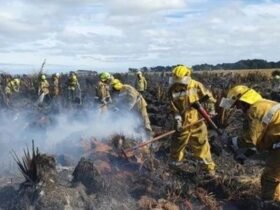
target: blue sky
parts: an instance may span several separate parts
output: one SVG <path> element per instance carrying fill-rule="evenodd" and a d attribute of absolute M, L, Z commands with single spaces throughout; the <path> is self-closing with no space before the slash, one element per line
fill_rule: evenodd
<path fill-rule="evenodd" d="M 163 65 L 173 65 L 179 63 L 190 65 L 205 63 L 215 64 L 225 62 L 234 62 L 241 59 L 260 58 L 278 62 L 280 53 L 280 1 L 272 0 L 146 0 L 55 0 L 0 0 L 0 71 L 13 72 L 34 72 L 39 68 L 44 58 L 48 59 L 46 67 L 48 72 L 73 70 L 78 69 L 91 69 L 99 71 L 125 71 L 130 67 L 137 67 Z"/>

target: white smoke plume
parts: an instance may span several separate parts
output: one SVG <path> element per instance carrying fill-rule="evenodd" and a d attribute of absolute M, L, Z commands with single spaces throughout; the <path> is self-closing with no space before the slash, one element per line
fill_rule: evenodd
<path fill-rule="evenodd" d="M 63 154 L 75 156 L 74 158 L 79 159 L 80 140 L 93 137 L 101 141 L 111 140 L 112 136 L 118 134 L 135 139 L 144 139 L 144 133 L 139 129 L 142 124 L 141 120 L 133 113 L 124 113 L 109 111 L 103 114 L 96 111 L 82 109 L 78 110 L 67 111 L 54 115 L 45 115 L 39 112 L 35 113 L 32 111 L 1 111 L 0 114 L 0 173 L 6 171 L 10 170 L 13 160 L 10 152 L 13 150 L 21 156 L 24 148 L 29 147 L 30 149 L 32 140 L 34 140 L 35 144 L 41 152 L 57 155 L 63 155 Z"/>

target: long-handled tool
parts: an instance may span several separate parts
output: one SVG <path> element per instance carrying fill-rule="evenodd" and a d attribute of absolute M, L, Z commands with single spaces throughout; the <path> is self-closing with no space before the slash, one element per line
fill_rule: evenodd
<path fill-rule="evenodd" d="M 125 149 L 127 150 L 121 149 L 121 153 L 127 160 L 128 158 L 127 152 L 128 153 L 132 152 L 134 151 L 145 146 L 157 141 L 163 138 L 173 134 L 177 131 L 176 130 L 173 130 L 169 131 L 156 137 L 149 141 L 147 141 L 143 143 L 137 145 L 131 148 Z M 183 127 L 183 129 L 189 128 L 205 120 L 204 118 L 201 119 L 195 122 L 190 124 Z"/>
<path fill-rule="evenodd" d="M 208 123 L 209 123 L 212 128 L 220 135 L 222 135 L 222 132 L 221 131 L 211 118 L 211 117 L 199 102 L 195 102 L 192 104 L 192 108 L 193 106 L 196 110 L 197 108 L 197 110 L 206 121 Z"/>

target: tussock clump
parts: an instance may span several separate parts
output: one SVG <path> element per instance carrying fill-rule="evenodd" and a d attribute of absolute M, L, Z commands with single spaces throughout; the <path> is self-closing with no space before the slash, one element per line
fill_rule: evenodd
<path fill-rule="evenodd" d="M 32 152 L 30 152 L 28 148 L 24 151 L 24 155 L 21 160 L 19 158 L 17 154 L 13 151 L 13 157 L 15 160 L 18 166 L 21 173 L 24 177 L 25 179 L 25 183 L 23 184 L 28 184 L 35 185 L 41 182 L 50 182 L 48 181 L 54 182 L 55 177 L 56 173 L 55 164 L 56 166 L 54 157 L 46 155 L 47 154 L 40 154 L 39 149 L 34 147 L 34 141 L 32 141 Z"/>

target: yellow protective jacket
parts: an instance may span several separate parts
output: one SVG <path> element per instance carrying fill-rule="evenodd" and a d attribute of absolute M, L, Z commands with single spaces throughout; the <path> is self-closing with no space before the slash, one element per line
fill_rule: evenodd
<path fill-rule="evenodd" d="M 40 94 L 44 93 L 45 94 L 49 94 L 49 86 L 50 86 L 48 81 L 46 80 L 41 80 L 39 83 L 39 92 Z"/>
<path fill-rule="evenodd" d="M 142 74 L 139 78 L 137 75 L 136 85 L 136 89 L 139 91 L 145 91 L 147 88 L 147 82 L 144 76 Z"/>
<path fill-rule="evenodd" d="M 139 92 L 133 87 L 129 85 L 126 84 L 125 83 L 120 91 L 119 96 L 121 100 L 122 98 L 121 102 L 125 105 L 128 106 L 129 110 L 135 109 L 140 110 L 143 108 L 144 108 L 148 105 L 147 104 L 145 100 Z"/>
<path fill-rule="evenodd" d="M 79 85 L 78 78 L 74 75 L 75 76 L 70 76 L 68 80 L 68 84 L 67 82 L 68 86 L 68 89 L 75 90 Z"/>
<path fill-rule="evenodd" d="M 53 95 L 58 96 L 60 92 L 59 79 L 58 77 L 53 77 Z"/>
<path fill-rule="evenodd" d="M 278 103 L 270 100 L 262 99 L 255 103 L 250 106 L 246 113 L 247 121 L 244 126 L 243 136 L 239 139 L 238 144 L 239 147 L 250 147 L 255 146 L 259 151 L 268 150 L 272 149 L 273 144 L 280 142 L 280 110 L 275 113 L 272 118 L 270 122 L 267 124 L 263 122 L 263 118 L 266 114 L 273 106 Z"/>
<path fill-rule="evenodd" d="M 169 93 L 168 93 L 171 103 L 171 108 L 174 114 L 178 114 L 182 117 L 183 123 L 183 125 L 191 124 L 191 123 L 195 122 L 201 118 L 199 115 L 198 111 L 194 108 L 191 107 L 191 104 L 199 100 L 204 96 L 208 95 L 209 97 L 207 104 L 208 110 L 209 111 L 214 111 L 214 106 L 216 101 L 213 96 L 211 92 L 204 87 L 201 83 L 192 79 L 188 85 L 178 84 L 176 83 L 172 85 L 169 89 Z"/>
<path fill-rule="evenodd" d="M 15 80 L 10 80 L 7 84 L 5 88 L 5 94 L 10 94 L 14 92 L 19 92 L 19 87 L 16 82 Z"/>
<path fill-rule="evenodd" d="M 105 98 L 110 98 L 110 96 L 109 85 L 101 81 L 99 81 L 97 86 L 96 89 L 96 96 L 99 97 L 99 98 L 101 101 L 107 99 Z"/>

